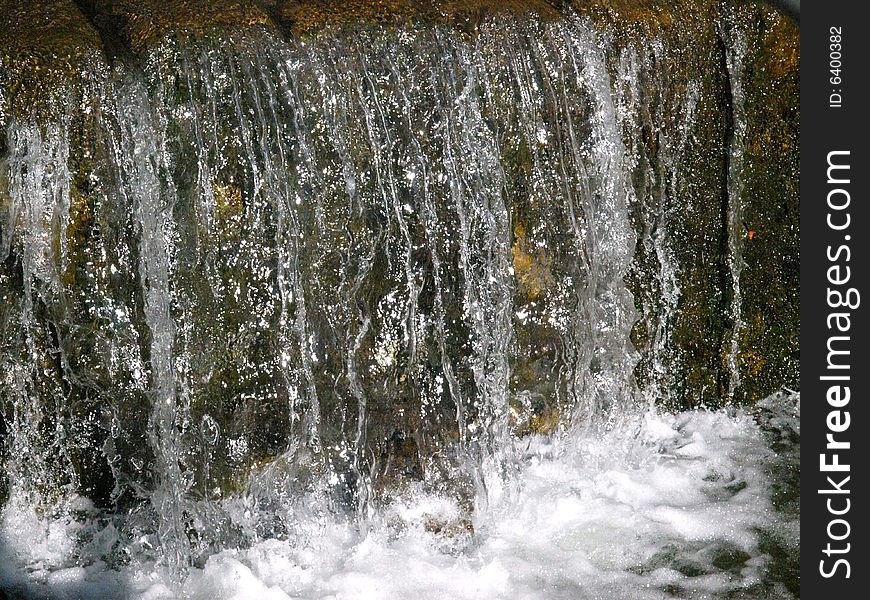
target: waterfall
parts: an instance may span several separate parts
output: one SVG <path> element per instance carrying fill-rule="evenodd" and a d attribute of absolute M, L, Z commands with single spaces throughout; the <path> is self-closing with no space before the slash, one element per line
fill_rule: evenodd
<path fill-rule="evenodd" d="M 692 356 L 674 341 L 693 299 L 685 214 L 697 200 L 696 146 L 708 138 L 702 119 L 719 108 L 718 81 L 681 75 L 663 38 L 621 42 L 589 18 L 574 15 L 550 22 L 496 15 L 470 35 L 448 25 L 345 28 L 293 40 L 260 26 L 232 31 L 174 32 L 134 60 L 117 60 L 92 75 L 81 99 L 68 89 L 52 122 L 9 120 L 0 149 L 0 430 L 10 498 L 72 523 L 95 518 L 78 539 L 110 569 L 153 563 L 181 590 L 223 551 L 305 536 L 335 520 L 351 524 L 358 535 L 377 530 L 415 489 L 436 496 L 454 521 L 427 521 L 427 530 L 448 531 L 452 552 L 469 531 L 485 531 L 526 492 L 529 456 L 588 455 L 588 435 L 643 440 L 641 415 L 696 385 L 679 371 Z M 736 25 L 722 25 L 733 124 L 728 145 L 704 149 L 714 162 L 727 149 L 727 270 L 730 278 L 727 401 L 740 385 L 743 165 L 746 122 L 742 84 L 747 43 Z M 668 421 L 660 445 L 669 449 L 685 427 Z M 698 398 L 709 398 L 711 375 L 701 368 Z M 717 49 L 703 50 L 696 60 L 703 65 Z"/>
<path fill-rule="evenodd" d="M 69 431 L 67 393 L 61 374 L 66 370 L 56 322 L 64 318 L 65 306 L 63 279 L 67 259 L 65 244 L 67 233 L 66 219 L 69 209 L 70 176 L 66 162 L 70 149 L 64 121 L 42 129 L 32 124 L 13 124 L 8 131 L 8 154 L 4 161 L 4 176 L 10 192 L 6 202 L 0 246 L 0 253 L 7 262 L 14 247 L 19 257 L 21 294 L 16 298 L 4 293 L 4 301 L 9 307 L 4 323 L 4 368 L 3 386 L 9 399 L 2 407 L 9 445 L 7 452 L 13 457 L 8 466 L 10 478 L 49 496 L 61 493 L 64 488 L 75 489 L 76 483 L 70 464 Z M 61 373 L 52 373 L 53 365 L 59 365 Z M 3 283 L 9 285 L 8 274 Z"/>
<path fill-rule="evenodd" d="M 743 201 L 744 189 L 742 173 L 746 140 L 745 93 L 743 89 L 742 76 L 747 48 L 746 34 L 742 31 L 740 25 L 725 18 L 722 27 L 724 37 L 734 38 L 727 44 L 726 61 L 730 86 L 730 99 L 732 107 L 732 131 L 729 143 L 729 157 L 727 179 L 728 213 L 727 218 L 728 242 L 728 262 L 732 279 L 730 307 L 731 319 L 730 346 L 727 353 L 727 363 L 730 376 L 728 391 L 728 398 L 733 398 L 736 390 L 740 385 L 739 355 L 741 350 L 741 335 L 745 325 L 742 312 L 743 296 L 741 284 L 741 274 L 744 268 L 743 245 L 749 231 L 743 220 Z"/>

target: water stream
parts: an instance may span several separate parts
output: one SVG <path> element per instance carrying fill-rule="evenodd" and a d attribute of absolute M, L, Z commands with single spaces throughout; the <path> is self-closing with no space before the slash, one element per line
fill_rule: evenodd
<path fill-rule="evenodd" d="M 795 517 L 778 516 L 770 472 L 784 459 L 770 449 L 772 441 L 799 436 L 799 399 L 778 395 L 761 409 L 667 413 L 655 407 L 674 379 L 668 340 L 681 295 L 670 209 L 690 170 L 684 166 L 702 87 L 690 81 L 668 107 L 661 97 L 672 86 L 661 41 L 619 45 L 584 18 L 547 23 L 500 18 L 485 23 L 473 39 L 447 27 L 328 33 L 293 42 L 264 29 L 168 37 L 139 61 L 94 71 L 83 98 L 69 97 L 69 110 L 50 123 L 11 121 L 4 133 L 9 151 L 0 160 L 0 400 L 8 491 L 0 529 L 0 588 L 37 598 L 397 598 L 539 598 L 791 597 L 786 584 L 772 575 L 780 549 L 796 545 Z M 734 323 L 740 323 L 740 154 L 732 149 L 728 225 Z M 639 310 L 626 284 L 638 246 L 652 258 L 660 303 Z M 651 329 L 651 384 L 641 391 L 634 377 L 639 358 L 629 337 L 639 318 Z M 741 143 L 740 35 L 729 50 L 735 144 Z M 662 123 L 655 163 L 642 150 L 649 121 Z M 729 347 L 733 395 L 740 328 L 735 326 Z"/>

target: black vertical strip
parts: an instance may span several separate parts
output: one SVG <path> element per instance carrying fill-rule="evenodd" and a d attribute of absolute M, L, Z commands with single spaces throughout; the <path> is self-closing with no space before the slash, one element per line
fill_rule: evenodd
<path fill-rule="evenodd" d="M 803 2 L 801 40 L 801 384 L 802 415 L 801 476 L 801 589 L 803 598 L 830 598 L 840 600 L 866 598 L 870 573 L 867 548 L 870 543 L 866 514 L 870 507 L 867 461 L 870 453 L 870 364 L 867 359 L 868 311 L 870 301 L 868 247 L 870 236 L 870 211 L 867 207 L 870 177 L 866 115 L 870 102 L 866 84 L 870 24 L 865 17 L 864 3 L 845 0 L 814 0 Z"/>

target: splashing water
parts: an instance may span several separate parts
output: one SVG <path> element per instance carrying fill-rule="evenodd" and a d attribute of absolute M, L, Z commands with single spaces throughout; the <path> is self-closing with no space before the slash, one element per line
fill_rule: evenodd
<path fill-rule="evenodd" d="M 778 505 L 772 473 L 796 454 L 795 398 L 775 397 L 751 414 L 746 411 L 663 413 L 653 406 L 672 384 L 667 339 L 681 295 L 667 207 L 675 196 L 701 90 L 689 82 L 671 114 L 644 94 L 670 89 L 662 44 L 618 48 L 589 22 L 575 18 L 544 24 L 506 19 L 487 24 L 472 41 L 447 28 L 388 31 L 367 29 L 288 43 L 265 30 L 167 38 L 137 67 L 119 65 L 88 83 L 85 117 L 68 114 L 49 124 L 10 122 L 0 173 L 0 269 L 4 464 L 11 483 L 0 526 L 0 585 L 26 596 L 82 598 L 392 598 L 415 594 L 430 598 L 701 597 L 741 593 L 790 598 L 786 585 L 767 576 L 797 537 L 794 513 Z M 625 283 L 639 246 L 654 259 L 661 303 L 640 313 Z M 639 318 L 652 330 L 652 387 L 638 392 L 630 333 Z M 643 162 L 643 117 L 652 105 L 654 121 L 667 122 L 656 163 Z M 735 322 L 739 324 L 739 211 L 730 216 Z M 739 106 L 740 48 L 729 53 L 733 103 Z M 739 153 L 728 170 L 730 197 L 739 197 Z M 635 184 L 636 173 L 664 183 L 650 192 Z"/>
<path fill-rule="evenodd" d="M 8 552 L 27 563 L 31 573 L 26 579 L 12 568 L 0 573 L 10 589 L 28 589 L 35 597 L 102 598 L 242 598 L 393 598 L 413 594 L 427 598 L 495 598 L 704 597 L 791 598 L 794 591 L 766 576 L 769 570 L 781 567 L 781 551 L 797 552 L 798 513 L 774 501 L 773 471 L 788 467 L 796 477 L 799 458 L 796 397 L 778 396 L 763 402 L 759 414 L 692 411 L 676 415 L 650 413 L 627 428 L 581 435 L 567 447 L 538 436 L 524 443 L 521 474 L 524 485 L 511 502 L 478 517 L 472 526 L 452 499 L 413 485 L 373 518 L 365 533 L 350 523 L 300 511 L 296 534 L 212 554 L 201 567 L 191 569 L 178 590 L 167 570 L 150 562 L 112 572 L 97 557 L 118 540 L 113 527 L 100 528 L 92 505 L 80 498 L 71 505 L 72 513 L 62 518 L 45 518 L 13 500 L 6 510 L 3 530 Z"/>

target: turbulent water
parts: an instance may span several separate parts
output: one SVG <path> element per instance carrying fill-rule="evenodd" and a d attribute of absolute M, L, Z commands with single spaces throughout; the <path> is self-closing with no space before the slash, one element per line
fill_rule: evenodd
<path fill-rule="evenodd" d="M 798 551 L 797 494 L 783 494 L 783 480 L 798 478 L 799 409 L 795 397 L 779 396 L 766 400 L 756 414 L 694 411 L 673 415 L 650 413 L 606 434 L 583 433 L 566 445 L 539 437 L 526 440 L 520 452 L 522 488 L 510 501 L 476 517 L 473 531 L 452 499 L 413 485 L 373 518 L 367 530 L 323 514 L 300 499 L 297 508 L 298 530 L 292 534 L 218 552 L 190 572 L 178 589 L 164 563 L 142 562 L 111 572 L 101 559 L 117 541 L 118 531 L 96 516 L 93 505 L 81 497 L 73 500 L 68 515 L 51 519 L 36 514 L 30 505 L 14 501 L 4 514 L 3 533 L 8 560 L 0 573 L 10 590 L 27 589 L 37 598 L 190 598 L 214 600 L 257 598 L 349 599 L 354 598 L 389 599 L 410 596 L 435 599 L 608 598 L 791 598 L 796 591 L 794 558 Z"/>
<path fill-rule="evenodd" d="M 140 62 L 94 69 L 84 99 L 60 97 L 55 123 L 10 122 L 0 173 L 0 257 L 2 402 L 9 490 L 0 531 L 0 584 L 15 594 L 59 598 L 395 598 L 416 594 L 425 598 L 790 597 L 788 555 L 796 545 L 795 512 L 774 477 L 792 468 L 799 433 L 796 397 L 776 397 L 755 411 L 663 413 L 651 401 L 666 396 L 670 373 L 664 340 L 681 295 L 666 222 L 668 190 L 641 211 L 632 177 L 639 170 L 642 122 L 656 107 L 648 92 L 668 85 L 661 44 L 621 48 L 583 19 L 546 24 L 508 20 L 489 23 L 471 40 L 448 28 L 388 32 L 370 29 L 290 43 L 265 30 L 166 39 Z M 640 393 L 632 376 L 638 359 L 628 336 L 639 315 L 625 282 L 639 243 L 654 257 L 662 297 L 653 332 L 654 384 Z M 678 163 L 688 139 L 700 91 L 690 82 L 671 114 L 659 154 Z M 740 214 L 733 212 L 730 261 L 740 265 Z M 739 83 L 741 49 L 736 41 L 727 68 Z M 727 178 L 739 196 L 740 164 L 736 153 Z"/>

